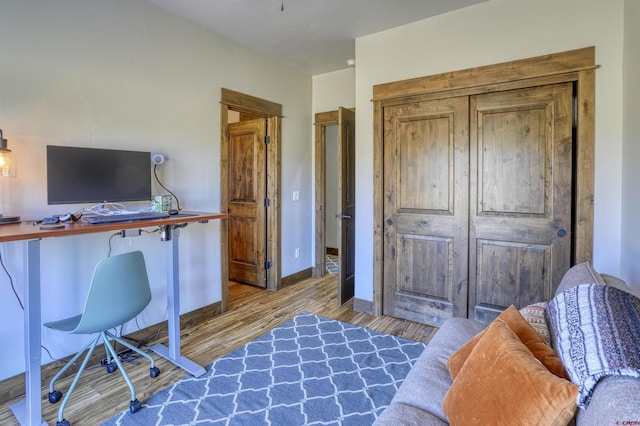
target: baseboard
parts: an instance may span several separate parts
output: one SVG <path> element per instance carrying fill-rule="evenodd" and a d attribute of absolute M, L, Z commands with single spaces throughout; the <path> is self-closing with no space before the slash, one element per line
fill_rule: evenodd
<path fill-rule="evenodd" d="M 363 300 L 363 299 L 354 298 L 353 306 L 353 310 L 357 312 L 365 313 L 370 315 L 374 315 L 373 310 L 373 305 L 372 301 Z"/>
<path fill-rule="evenodd" d="M 198 309 L 181 315 L 180 318 L 180 329 L 183 330 L 203 322 L 213 317 L 221 314 L 221 302 L 217 302 Z M 22 373 L 4 380 L 0 381 L 0 404 L 24 396 L 25 392 L 25 374 Z M 136 341 L 142 341 L 145 336 L 151 336 L 155 335 L 162 336 L 153 342 L 146 342 L 149 346 L 153 343 L 166 343 L 167 337 L 168 323 L 165 321 L 127 335 L 125 336 Z M 41 382 L 45 388 L 53 376 L 71 359 L 74 354 L 60 360 L 54 361 L 43 365 L 41 369 Z M 99 365 L 104 356 L 104 351 L 96 350 L 92 355 L 88 365 Z M 77 367 L 73 366 L 61 377 L 67 377 L 77 372 Z M 117 347 L 117 352 L 121 349 Z"/>
<path fill-rule="evenodd" d="M 312 277 L 313 272 L 313 268 L 308 268 L 288 276 L 281 278 L 281 289 L 295 284 L 299 282 Z"/>

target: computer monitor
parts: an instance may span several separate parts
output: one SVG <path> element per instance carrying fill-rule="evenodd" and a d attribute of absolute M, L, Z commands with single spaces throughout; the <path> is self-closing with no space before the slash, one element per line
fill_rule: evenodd
<path fill-rule="evenodd" d="M 146 201 L 151 200 L 151 153 L 149 152 L 47 145 L 47 190 L 48 204 L 68 204 Z"/>

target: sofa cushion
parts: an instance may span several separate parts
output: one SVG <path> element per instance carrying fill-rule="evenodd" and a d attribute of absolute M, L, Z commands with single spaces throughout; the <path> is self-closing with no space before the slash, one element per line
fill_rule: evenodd
<path fill-rule="evenodd" d="M 446 366 L 447 359 L 462 345 L 484 328 L 483 324 L 467 319 L 454 317 L 446 320 L 431 339 L 392 400 L 391 405 L 401 404 L 412 406 L 429 414 L 429 418 L 433 416 L 446 423 L 446 418 L 442 409 L 442 400 L 452 381 Z M 395 424 L 382 422 L 376 424 Z M 405 424 L 412 424 L 408 419 Z"/>
<path fill-rule="evenodd" d="M 478 424 L 491 425 L 533 424 L 556 425 L 566 425 L 572 418 L 576 409 L 576 396 L 579 388 L 574 384 L 553 374 L 537 360 L 531 352 L 504 321 L 493 321 L 475 346 L 453 382 L 443 401 L 443 410 L 451 424 L 462 425 Z"/>
<path fill-rule="evenodd" d="M 561 360 L 554 349 L 546 343 L 543 339 L 523 317 L 513 304 L 500 314 L 494 321 L 506 324 L 518 337 L 522 342 L 547 369 L 557 376 L 568 379 L 568 376 Z M 451 377 L 455 379 L 469 355 L 488 329 L 485 329 L 464 345 L 449 358 L 447 364 Z"/>
<path fill-rule="evenodd" d="M 392 404 L 387 408 L 383 412 L 377 419 L 374 425 L 413 426 L 448 426 L 447 422 L 428 412 L 406 404 L 397 402 Z"/>
<path fill-rule="evenodd" d="M 601 275 L 591 266 L 589 262 L 582 262 L 571 267 L 564 275 L 556 291 L 556 295 L 576 285 L 581 284 L 590 283 L 605 284 L 605 282 Z"/>
<path fill-rule="evenodd" d="M 601 276 L 606 284 L 608 286 L 617 288 L 624 291 L 632 294 L 635 296 L 640 298 L 640 290 L 636 289 L 630 288 L 625 281 L 617 277 L 603 273 Z"/>

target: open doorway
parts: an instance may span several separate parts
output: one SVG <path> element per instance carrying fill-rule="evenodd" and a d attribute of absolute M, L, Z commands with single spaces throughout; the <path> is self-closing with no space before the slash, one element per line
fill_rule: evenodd
<path fill-rule="evenodd" d="M 280 126 L 282 111 L 282 105 L 223 88 L 221 94 L 221 210 L 228 214 L 222 237 L 222 283 L 221 296 L 222 312 L 227 311 L 229 304 L 229 279 L 272 290 L 280 289 L 280 191 Z"/>
<path fill-rule="evenodd" d="M 325 225 L 324 229 L 325 237 L 325 245 L 326 249 L 325 254 L 325 272 L 330 274 L 339 275 L 339 254 L 338 223 L 339 219 L 336 215 L 340 211 L 339 200 L 339 142 L 338 125 L 325 125 L 325 188 L 326 194 L 325 198 L 326 206 Z"/>
<path fill-rule="evenodd" d="M 338 265 L 338 278 L 339 282 L 338 295 L 340 304 L 344 304 L 354 296 L 355 260 L 355 114 L 353 110 L 342 108 L 338 110 L 315 114 L 315 178 L 316 210 L 315 214 L 316 230 L 314 277 L 323 277 L 327 272 L 328 262 L 332 260 L 326 256 L 333 252 Z"/>

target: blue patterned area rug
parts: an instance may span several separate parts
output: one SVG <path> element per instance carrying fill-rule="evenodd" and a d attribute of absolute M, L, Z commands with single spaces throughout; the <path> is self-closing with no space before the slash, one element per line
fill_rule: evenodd
<path fill-rule="evenodd" d="M 371 425 L 387 406 L 426 345 L 304 312 L 207 366 L 207 374 L 199 378 L 188 377 L 161 391 L 144 401 L 142 409 L 133 415 L 126 411 L 108 421 L 104 425 L 293 425 Z"/>

